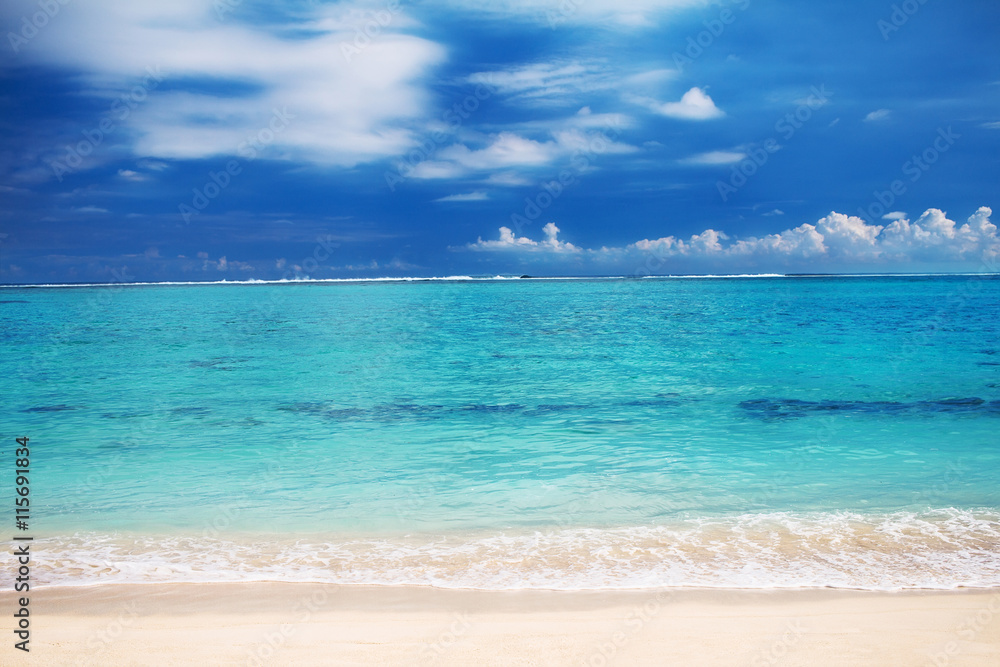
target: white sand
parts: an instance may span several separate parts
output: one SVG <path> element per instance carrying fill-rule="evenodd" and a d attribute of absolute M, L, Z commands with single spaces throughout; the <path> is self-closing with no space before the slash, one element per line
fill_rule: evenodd
<path fill-rule="evenodd" d="M 339 587 L 326 584 L 255 584 L 113 585 L 82 588 L 53 588 L 31 591 L 31 655 L 14 649 L 15 636 L 7 629 L 0 650 L 1 665 L 684 665 L 1000 665 L 1000 590 L 949 592 L 874 593 L 826 590 L 764 592 L 721 590 L 644 591 L 623 593 L 454 591 L 403 587 Z M 17 606 L 14 593 L 0 593 L 0 607 L 10 629 Z"/>

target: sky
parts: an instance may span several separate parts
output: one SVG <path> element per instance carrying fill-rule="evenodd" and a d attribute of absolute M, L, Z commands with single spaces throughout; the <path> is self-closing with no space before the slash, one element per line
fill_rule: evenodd
<path fill-rule="evenodd" d="M 1000 183 L 1000 4 L 992 0 L 825 1 L 705 0 L 383 0 L 354 2 L 218 0 L 120 2 L 116 0 L 7 0 L 0 9 L 0 283 L 262 280 L 470 275 L 624 275 L 782 273 L 999 271 L 1000 239 L 992 219 Z"/>

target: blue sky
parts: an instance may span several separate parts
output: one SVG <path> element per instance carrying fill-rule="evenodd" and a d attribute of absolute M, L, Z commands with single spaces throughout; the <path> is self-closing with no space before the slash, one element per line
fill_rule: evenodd
<path fill-rule="evenodd" d="M 519 274 L 544 275 L 633 275 L 678 273 L 996 271 L 1000 242 L 992 218 L 1000 174 L 1000 57 L 996 48 L 1000 5 L 991 1 L 836 2 L 655 0 L 417 1 L 259 3 L 246 0 L 140 2 L 34 0 L 3 3 L 0 74 L 3 144 L 0 167 L 0 282 L 87 282 Z"/>

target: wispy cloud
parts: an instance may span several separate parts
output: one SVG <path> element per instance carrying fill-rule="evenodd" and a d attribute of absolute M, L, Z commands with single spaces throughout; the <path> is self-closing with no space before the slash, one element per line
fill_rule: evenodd
<path fill-rule="evenodd" d="M 614 88 L 619 81 L 605 63 L 574 61 L 553 61 L 548 62 L 514 65 L 501 69 L 474 73 L 468 77 L 468 82 L 475 85 L 485 84 L 491 86 L 501 95 L 513 101 L 535 105 L 550 105 L 578 98 L 583 94 Z"/>
<path fill-rule="evenodd" d="M 468 193 L 449 195 L 433 200 L 435 202 L 459 202 L 482 201 L 487 200 L 489 197 L 487 193 L 483 191 L 476 191 Z"/>
<path fill-rule="evenodd" d="M 125 180 L 132 181 L 136 182 L 141 181 L 147 178 L 142 174 L 133 170 L 121 169 L 117 171 L 118 176 Z"/>
<path fill-rule="evenodd" d="M 274 109 L 284 110 L 295 119 L 266 143 L 273 156 L 314 163 L 349 166 L 403 153 L 418 143 L 413 123 L 429 116 L 431 97 L 423 79 L 446 57 L 443 46 L 407 33 L 405 15 L 395 14 L 361 50 L 353 47 L 358 28 L 371 18 L 371 8 L 362 1 L 317 7 L 299 20 L 291 16 L 281 32 L 244 22 L 220 22 L 209 0 L 183 0 L 172 3 L 132 3 L 127 8 L 112 0 L 95 0 L 80 4 L 41 31 L 22 55 L 35 63 L 81 71 L 87 94 L 111 98 L 133 89 L 147 66 L 162 74 L 171 85 L 147 93 L 155 102 L 135 104 L 125 121 L 135 139 L 135 152 L 147 158 L 195 159 L 237 153 L 239 146 L 268 132 Z M 211 80 L 215 86 L 198 85 Z"/>
<path fill-rule="evenodd" d="M 512 132 L 502 132 L 486 138 L 482 147 L 472 148 L 463 143 L 457 143 L 441 149 L 432 159 L 418 164 L 409 172 L 409 176 L 419 179 L 448 179 L 488 171 L 533 169 L 549 165 L 576 152 L 584 150 L 594 141 L 601 140 L 602 154 L 622 154 L 636 152 L 637 148 L 623 143 L 609 140 L 601 132 L 567 129 L 553 132 L 551 138 L 543 141 L 528 138 Z"/>
<path fill-rule="evenodd" d="M 747 157 L 747 153 L 728 150 L 717 150 L 703 153 L 679 160 L 683 164 L 705 166 L 727 165 L 737 163 Z"/>
<path fill-rule="evenodd" d="M 584 24 L 611 30 L 655 25 L 660 18 L 680 9 L 708 4 L 706 0 L 497 0 L 486 3 L 478 3 L 467 0 L 443 0 L 450 6 L 472 9 L 478 13 L 487 13 L 502 19 L 514 19 L 537 22 L 552 27 L 568 24 Z"/>
<path fill-rule="evenodd" d="M 891 110 L 882 108 L 869 113 L 863 118 L 864 122 L 874 122 L 886 120 L 891 116 Z"/>

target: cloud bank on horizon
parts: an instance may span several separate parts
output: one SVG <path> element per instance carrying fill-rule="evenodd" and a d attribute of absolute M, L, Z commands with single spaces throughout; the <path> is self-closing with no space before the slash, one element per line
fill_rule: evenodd
<path fill-rule="evenodd" d="M 866 265 L 876 270 L 975 270 L 995 256 L 996 239 L 987 207 L 996 208 L 996 155 L 1000 150 L 1000 83 L 992 37 L 1000 20 L 1000 3 L 926 3 L 902 25 L 885 30 L 893 9 L 861 0 L 804 4 L 790 0 L 500 0 L 484 5 L 463 0 L 298 0 L 277 4 L 256 0 L 220 0 L 48 2 L 13 0 L 0 4 L 0 134 L 0 282 L 49 282 L 239 278 L 330 277 L 513 273 L 529 265 L 560 273 L 680 267 L 687 272 L 766 267 L 825 272 Z M 952 224 L 942 211 L 973 211 L 968 223 Z M 549 224 L 537 230 L 514 222 L 528 218 Z M 963 52 L 961 61 L 939 57 L 946 51 Z M 913 221 L 900 211 L 926 211 Z"/>
<path fill-rule="evenodd" d="M 929 209 L 912 223 L 901 211 L 886 215 L 887 225 L 868 224 L 862 218 L 833 212 L 813 224 L 803 223 L 797 227 L 759 237 L 735 238 L 719 230 L 708 229 L 685 240 L 674 236 L 640 240 L 623 247 L 582 248 L 557 238 L 560 230 L 553 222 L 543 227 L 545 239 L 537 242 L 525 236 L 517 236 L 509 227 L 500 227 L 498 240 L 479 240 L 454 250 L 569 255 L 594 265 L 636 266 L 633 273 L 669 272 L 671 267 L 690 267 L 691 263 L 707 261 L 737 269 L 752 267 L 770 269 L 805 268 L 820 257 L 836 266 L 866 268 L 873 273 L 885 267 L 917 267 L 962 262 L 975 262 L 979 271 L 1000 272 L 1000 236 L 991 220 L 992 210 L 984 205 L 971 215 L 964 224 L 958 225 L 939 209 Z"/>

